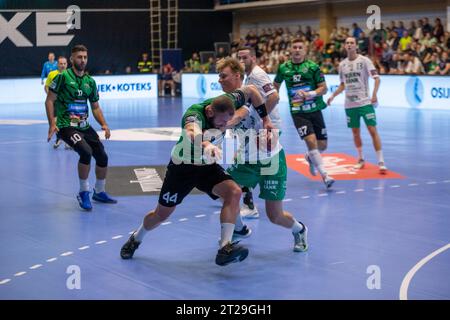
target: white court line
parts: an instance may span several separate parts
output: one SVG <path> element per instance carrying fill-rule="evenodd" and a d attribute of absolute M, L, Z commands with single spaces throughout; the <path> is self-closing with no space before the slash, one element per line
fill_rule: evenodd
<path fill-rule="evenodd" d="M 412 183 L 408 184 L 408 186 L 417 186 L 420 184 L 416 183 Z"/>
<path fill-rule="evenodd" d="M 77 249 L 81 251 L 84 250 L 88 249 L 91 247 L 87 245 L 85 246 L 80 247 Z"/>
<path fill-rule="evenodd" d="M 181 218 L 177 221 L 184 222 L 182 221 L 186 221 L 189 219 L 187 218 Z"/>
<path fill-rule="evenodd" d="M 366 190 L 362 189 L 355 189 L 354 192 L 363 192 Z"/>
<path fill-rule="evenodd" d="M 385 188 L 382 187 L 375 187 L 371 189 L 375 190 L 381 190 Z"/>
<path fill-rule="evenodd" d="M 284 199 L 283 202 L 289 202 L 293 200 L 290 198 L 286 199 Z"/>
<path fill-rule="evenodd" d="M 63 257 L 71 255 L 74 253 L 71 251 L 67 251 L 69 252 L 65 252 L 60 255 L 61 256 L 65 256 Z"/>
<path fill-rule="evenodd" d="M 306 199 L 310 198 L 310 196 L 302 196 L 301 199 Z"/>
<path fill-rule="evenodd" d="M 160 224 L 162 225 L 167 225 L 173 223 L 169 221 L 168 222 L 164 222 Z"/>
<path fill-rule="evenodd" d="M 391 185 L 390 188 L 398 188 L 401 186 L 399 185 Z"/>
<path fill-rule="evenodd" d="M 7 283 L 11 281 L 11 279 L 5 279 L 1 281 L 0 280 L 0 285 L 6 284 Z"/>
<path fill-rule="evenodd" d="M 133 231 L 132 231 L 127 234 L 131 235 L 135 232 Z"/>
<path fill-rule="evenodd" d="M 214 211 L 214 215 L 215 214 L 217 215 L 221 213 L 221 211 Z"/>
<path fill-rule="evenodd" d="M 407 293 L 410 282 L 414 276 L 417 271 L 424 265 L 433 258 L 439 254 L 450 248 L 450 243 L 436 250 L 424 258 L 420 261 L 407 273 L 402 282 L 400 289 L 400 294 L 399 296 L 400 300 L 408 300 Z"/>
<path fill-rule="evenodd" d="M 322 197 L 327 196 L 329 195 L 326 193 L 321 193 L 323 194 L 318 194 L 318 197 Z"/>
<path fill-rule="evenodd" d="M 99 241 L 96 242 L 94 243 L 98 245 L 103 244 L 108 242 L 106 240 L 103 240 Z"/>
<path fill-rule="evenodd" d="M 42 264 L 37 264 L 32 266 L 28 269 L 34 270 L 39 268 L 42 267 Z"/>
<path fill-rule="evenodd" d="M 446 183 L 450 183 L 450 180 L 445 180 L 442 182 Z"/>
<path fill-rule="evenodd" d="M 201 215 L 196 215 L 195 218 L 199 218 L 207 216 L 204 214 L 199 214 Z"/>
<path fill-rule="evenodd" d="M 52 262 L 57 260 L 57 258 L 55 257 L 45 260 L 48 262 Z"/>
<path fill-rule="evenodd" d="M 114 240 L 122 238 L 124 236 L 120 235 L 115 235 L 117 236 L 112 236 L 114 237 L 110 238 Z"/>
<path fill-rule="evenodd" d="M 345 191 L 340 191 L 336 192 L 336 194 L 344 194 L 347 192 Z"/>
<path fill-rule="evenodd" d="M 13 275 L 16 277 L 18 277 L 23 275 L 27 273 L 26 271 L 21 271 L 23 272 L 19 272 Z"/>
<path fill-rule="evenodd" d="M 438 183 L 435 181 L 428 181 L 430 182 L 426 182 L 426 184 L 430 185 Z"/>

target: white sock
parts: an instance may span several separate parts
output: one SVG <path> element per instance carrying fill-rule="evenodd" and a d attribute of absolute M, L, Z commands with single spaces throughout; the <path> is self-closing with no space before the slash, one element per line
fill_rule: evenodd
<path fill-rule="evenodd" d="M 95 189 L 96 193 L 105 192 L 105 189 L 106 179 L 97 179 L 95 185 Z"/>
<path fill-rule="evenodd" d="M 294 220 L 293 224 L 291 228 L 292 228 L 292 233 L 297 233 L 302 231 L 304 227 L 303 228 L 303 224 L 299 223 L 298 221 L 294 219 Z"/>
<path fill-rule="evenodd" d="M 88 179 L 84 180 L 83 179 L 79 179 L 80 187 L 80 192 L 87 191 L 89 191 L 89 183 Z"/>
<path fill-rule="evenodd" d="M 363 153 L 362 151 L 362 147 L 358 147 L 360 148 L 357 148 L 358 154 L 358 160 L 360 159 L 364 159 Z"/>
<path fill-rule="evenodd" d="M 230 223 L 221 223 L 221 231 L 220 248 L 224 247 L 226 244 L 231 242 L 233 233 L 235 226 L 234 224 Z"/>
<path fill-rule="evenodd" d="M 323 166 L 323 163 L 322 158 L 318 150 L 319 149 L 313 149 L 308 152 L 309 158 L 318 170 L 322 177 L 326 176 L 327 174 Z"/>
<path fill-rule="evenodd" d="M 239 231 L 241 231 L 244 226 L 244 224 L 242 220 L 242 218 L 240 214 L 241 213 L 238 213 L 235 224 L 234 230 Z"/>
<path fill-rule="evenodd" d="M 378 163 L 383 162 L 384 162 L 384 159 L 382 150 L 377 150 L 379 151 L 376 151 L 378 162 Z"/>
<path fill-rule="evenodd" d="M 135 234 L 133 234 L 136 241 L 141 242 L 142 242 L 145 235 L 147 234 L 148 230 L 144 229 L 143 222 L 138 229 L 138 230 L 133 233 Z"/>

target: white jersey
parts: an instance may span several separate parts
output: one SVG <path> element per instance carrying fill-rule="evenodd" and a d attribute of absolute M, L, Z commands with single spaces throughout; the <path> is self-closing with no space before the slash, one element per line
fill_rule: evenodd
<path fill-rule="evenodd" d="M 356 59 L 351 61 L 348 57 L 339 63 L 339 74 L 341 83 L 345 83 L 345 108 L 355 108 L 371 104 L 371 99 L 369 93 L 369 82 L 368 84 L 369 77 L 375 78 L 379 77 L 378 73 L 371 60 L 363 55 L 358 55 Z"/>
<path fill-rule="evenodd" d="M 253 106 L 242 106 L 249 111 L 248 116 L 243 119 L 240 123 L 233 128 L 233 132 L 239 140 L 238 158 L 255 163 L 258 159 L 262 160 L 270 158 L 274 156 L 282 150 L 282 147 L 278 139 L 276 145 L 271 147 L 271 152 L 269 153 L 264 150 L 263 143 L 259 143 L 258 138 L 260 132 L 264 129 L 263 126 L 262 120 Z"/>
<path fill-rule="evenodd" d="M 246 85 L 254 85 L 258 90 L 266 102 L 267 95 L 268 96 L 276 91 L 275 87 L 266 72 L 259 67 L 260 66 L 255 66 L 250 74 L 246 77 L 245 82 Z M 269 116 L 273 124 L 277 129 L 281 129 L 281 118 L 278 109 L 277 104 L 270 113 Z"/>

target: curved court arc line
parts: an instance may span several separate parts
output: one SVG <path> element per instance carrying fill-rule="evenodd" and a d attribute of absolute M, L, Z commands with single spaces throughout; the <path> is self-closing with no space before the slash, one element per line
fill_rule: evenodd
<path fill-rule="evenodd" d="M 402 282 L 400 289 L 399 299 L 402 300 L 407 300 L 407 293 L 409 285 L 416 272 L 422 267 L 429 261 L 436 256 L 448 249 L 450 249 L 450 243 L 436 250 L 421 260 L 407 273 Z"/>

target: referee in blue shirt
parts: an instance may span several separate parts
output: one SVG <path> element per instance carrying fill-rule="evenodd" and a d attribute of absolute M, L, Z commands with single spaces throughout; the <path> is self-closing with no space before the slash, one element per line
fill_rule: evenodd
<path fill-rule="evenodd" d="M 57 70 L 57 61 L 55 61 L 55 55 L 53 52 L 49 52 L 48 57 L 48 61 L 44 63 L 43 68 L 41 74 L 41 84 L 44 84 L 44 79 L 47 78 L 48 75 L 51 71 L 56 70 Z"/>

